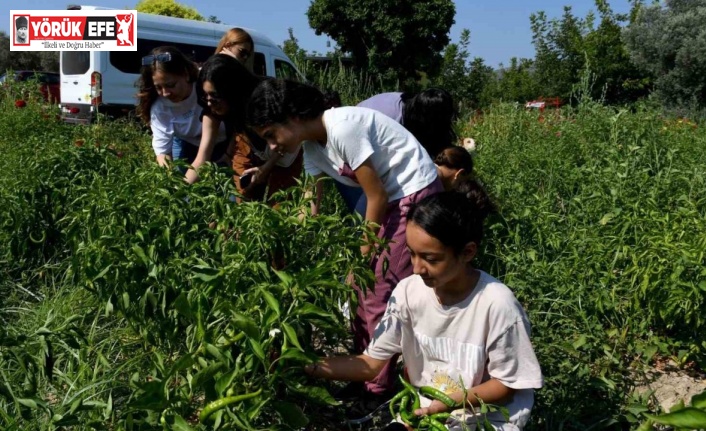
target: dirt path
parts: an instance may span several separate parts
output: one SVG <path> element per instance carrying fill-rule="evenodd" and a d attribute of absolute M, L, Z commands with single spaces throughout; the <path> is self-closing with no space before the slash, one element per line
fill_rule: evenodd
<path fill-rule="evenodd" d="M 678 402 L 683 400 L 685 404 L 689 404 L 691 397 L 706 391 L 706 375 L 699 372 L 689 372 L 679 369 L 674 362 L 670 361 L 662 365 L 658 365 L 658 367 L 647 373 L 645 381 L 640 383 L 636 389 L 637 392 L 643 394 L 650 390 L 654 391 L 653 395 L 660 407 L 665 411 L 667 411 Z"/>

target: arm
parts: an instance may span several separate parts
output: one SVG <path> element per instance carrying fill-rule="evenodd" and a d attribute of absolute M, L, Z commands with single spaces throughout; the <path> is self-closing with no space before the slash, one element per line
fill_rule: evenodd
<path fill-rule="evenodd" d="M 381 224 L 385 214 L 388 202 L 388 195 L 379 176 L 372 166 L 372 162 L 368 159 L 355 170 L 355 175 L 365 194 L 367 199 L 367 205 L 365 217 L 366 222 L 371 223 Z M 361 252 L 366 256 L 371 250 L 371 245 L 365 245 L 361 247 Z M 369 238 L 365 237 L 366 242 L 369 242 Z M 373 228 L 376 233 L 378 228 Z"/>
<path fill-rule="evenodd" d="M 311 208 L 311 215 L 314 216 L 318 215 L 321 203 L 323 196 L 323 190 L 324 184 L 320 181 L 326 174 L 319 174 L 314 176 L 315 180 L 314 190 L 315 196 L 314 200 L 312 200 L 310 210 Z M 305 192 L 305 198 L 311 198 L 312 194 L 310 189 Z"/>
<path fill-rule="evenodd" d="M 173 149 L 173 131 L 167 127 L 161 115 L 159 115 L 152 110 L 151 112 L 150 127 L 152 134 L 152 146 L 156 156 L 157 163 L 162 167 L 167 167 L 173 159 L 172 155 Z"/>
<path fill-rule="evenodd" d="M 211 159 L 220 124 L 220 120 L 214 118 L 208 115 L 204 115 L 202 121 L 202 132 L 201 139 L 197 156 L 192 164 L 192 168 L 188 170 L 185 176 L 185 180 L 190 184 L 192 184 L 198 180 L 198 174 L 196 170 L 202 165 Z"/>
<path fill-rule="evenodd" d="M 279 153 L 274 152 L 269 158 L 264 165 L 257 167 L 250 168 L 245 170 L 242 175 L 248 175 L 252 174 L 253 176 L 252 180 L 250 184 L 244 191 L 248 190 L 258 184 L 264 183 L 267 179 L 272 170 L 276 165 L 276 163 L 280 160 L 281 156 Z"/>
<path fill-rule="evenodd" d="M 378 360 L 364 354 L 359 355 L 341 356 L 322 358 L 319 362 L 305 366 L 304 370 L 309 375 L 316 378 L 321 378 L 331 380 L 354 381 L 369 381 L 375 378 L 389 360 Z"/>
<path fill-rule="evenodd" d="M 502 405 L 511 400 L 516 390 L 506 386 L 497 379 L 491 378 L 491 379 L 474 387 L 467 389 L 467 396 L 465 405 L 480 406 L 479 399 L 488 404 Z M 417 416 L 429 415 L 450 410 L 447 406 L 439 401 L 434 400 L 429 407 L 418 409 L 414 411 Z M 457 391 L 449 396 L 459 404 L 464 400 L 464 391 Z"/>

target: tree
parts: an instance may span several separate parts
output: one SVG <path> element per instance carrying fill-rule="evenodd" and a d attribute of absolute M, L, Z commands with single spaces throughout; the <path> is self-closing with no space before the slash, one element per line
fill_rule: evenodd
<path fill-rule="evenodd" d="M 217 18 L 218 17 L 214 15 L 210 15 L 207 20 L 207 21 L 212 23 L 221 24 L 222 22 L 221 20 Z"/>
<path fill-rule="evenodd" d="M 524 58 L 520 59 L 513 57 L 510 61 L 509 66 L 505 67 L 501 65 L 494 96 L 495 100 L 513 101 L 523 103 L 541 96 L 541 91 L 533 73 L 534 63 L 531 59 Z"/>
<path fill-rule="evenodd" d="M 433 81 L 435 86 L 445 89 L 451 93 L 457 102 L 461 102 L 467 100 L 470 96 L 468 76 L 470 69 L 468 63 L 469 54 L 468 49 L 470 42 L 470 30 L 464 29 L 461 34 L 460 39 L 458 44 L 454 43 L 449 44 L 444 50 L 439 74 Z"/>
<path fill-rule="evenodd" d="M 706 108 L 706 32 L 703 27 L 706 20 L 706 0 L 667 0 L 663 6 L 659 4 L 639 8 L 632 23 L 622 32 L 631 58 L 636 65 L 655 76 L 655 97 L 668 108 L 677 109 Z"/>
<path fill-rule="evenodd" d="M 201 21 L 205 20 L 203 16 L 199 14 L 195 8 L 181 4 L 173 0 L 140 0 L 137 4 L 135 8 L 138 12 L 167 16 L 182 18 Z"/>
<path fill-rule="evenodd" d="M 293 28 L 289 27 L 288 30 L 288 39 L 284 41 L 282 47 L 283 52 L 298 66 L 303 65 L 307 52 L 299 46 L 298 39 L 294 35 Z"/>
<path fill-rule="evenodd" d="M 470 71 L 468 77 L 469 107 L 473 109 L 481 109 L 489 106 L 493 100 L 492 87 L 496 77 L 495 71 L 489 66 L 485 64 L 483 58 L 475 57 L 470 65 Z"/>
<path fill-rule="evenodd" d="M 650 79 L 632 63 L 621 34 L 621 24 L 629 20 L 629 15 L 614 14 L 606 0 L 594 0 L 600 21 L 599 26 L 594 26 L 598 16 L 592 11 L 582 19 L 573 15 L 571 7 L 565 7 L 562 18 L 548 21 L 545 12 L 532 13 L 530 20 L 536 52 L 535 65 L 536 82 L 542 83 L 541 93 L 545 96 L 555 96 L 567 99 L 573 94 L 588 69 L 594 77 L 591 96 L 595 99 L 602 99 L 608 103 L 621 103 L 632 102 L 646 95 L 649 90 Z"/>
<path fill-rule="evenodd" d="M 44 52 L 26 51 L 10 51 L 10 40 L 7 34 L 0 32 L 0 74 L 4 74 L 7 69 L 20 70 L 31 70 L 53 72 L 58 72 L 59 68 L 59 52 L 53 51 Z"/>
<path fill-rule="evenodd" d="M 570 97 L 574 87 L 580 80 L 585 63 L 585 56 L 583 44 L 583 36 L 586 32 L 586 20 L 581 20 L 575 17 L 570 6 L 565 6 L 563 15 L 561 20 L 556 19 L 548 21 L 545 13 L 541 11 L 530 16 L 531 26 L 536 53 L 535 60 L 535 72 L 537 81 L 543 83 L 543 91 L 545 96 L 560 97 L 566 99 Z M 592 17 L 588 17 L 589 22 Z"/>
<path fill-rule="evenodd" d="M 626 46 L 621 35 L 622 30 L 621 23 L 628 20 L 628 15 L 615 15 L 605 0 L 596 0 L 601 22 L 596 29 L 589 32 L 584 39 L 584 45 L 586 52 L 586 66 L 595 76 L 596 80 L 593 87 L 593 99 L 603 98 L 608 103 L 630 103 L 648 95 L 651 88 L 651 80 L 648 74 L 641 71 L 631 60 Z"/>
<path fill-rule="evenodd" d="M 354 2 L 342 0 L 313 0 L 307 12 L 310 25 L 318 35 L 325 33 L 335 40 L 342 51 L 351 54 L 357 67 L 365 69 L 369 72 L 404 81 L 409 78 L 418 79 L 418 72 L 425 72 L 430 75 L 436 74 L 441 61 L 440 51 L 449 43 L 449 30 L 454 23 L 455 7 L 452 0 L 361 0 Z"/>

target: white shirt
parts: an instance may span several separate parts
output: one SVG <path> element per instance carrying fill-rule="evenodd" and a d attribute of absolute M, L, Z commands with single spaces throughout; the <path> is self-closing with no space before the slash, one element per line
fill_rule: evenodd
<path fill-rule="evenodd" d="M 426 151 L 410 132 L 394 120 L 375 110 L 359 107 L 330 108 L 322 116 L 327 135 L 327 141 L 325 145 L 309 141 L 304 141 L 304 166 L 307 173 L 314 176 L 324 173 L 347 186 L 359 186 L 352 173 L 369 158 L 375 171 L 380 178 L 391 202 L 410 195 L 423 189 L 435 181 L 437 177 L 436 167 Z"/>
<path fill-rule="evenodd" d="M 150 119 L 152 134 L 152 145 L 156 155 L 166 154 L 172 155 L 172 139 L 176 137 L 195 146 L 199 146 L 202 132 L 202 126 L 200 118 L 203 109 L 198 105 L 195 84 L 189 97 L 182 101 L 175 103 L 164 97 L 158 97 L 151 107 L 150 114 Z M 216 142 L 221 142 L 226 139 L 225 125 L 221 121 Z"/>
<path fill-rule="evenodd" d="M 529 338 L 530 325 L 522 307 L 507 286 L 483 271 L 479 271 L 480 277 L 476 286 L 467 298 L 452 306 L 440 305 L 433 289 L 425 285 L 420 276 L 414 275 L 402 280 L 393 291 L 386 312 L 374 333 L 374 337 L 365 353 L 374 359 L 387 360 L 396 353 L 402 353 L 411 384 L 417 387 L 432 386 L 446 393 L 452 393 L 462 389 L 461 380 L 467 389 L 494 378 L 516 391 L 511 402 L 504 406 L 509 410 L 510 424 L 506 424 L 500 412 L 489 413 L 488 418 L 498 430 L 515 430 L 527 424 L 534 399 L 533 388 L 542 388 L 543 376 Z M 460 424 L 451 419 L 449 429 L 461 429 Z M 453 413 L 458 418 L 464 414 L 462 409 Z M 432 401 L 424 399 L 421 406 L 428 406 Z M 474 419 L 467 419 L 467 423 L 473 423 Z"/>

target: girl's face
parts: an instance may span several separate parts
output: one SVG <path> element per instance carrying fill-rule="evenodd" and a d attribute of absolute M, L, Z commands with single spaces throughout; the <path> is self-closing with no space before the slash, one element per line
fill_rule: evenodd
<path fill-rule="evenodd" d="M 406 230 L 407 245 L 410 252 L 414 275 L 419 275 L 427 286 L 443 292 L 445 287 L 453 284 L 464 277 L 470 263 L 475 255 L 475 247 L 468 247 L 461 253 L 457 255 L 451 248 L 443 244 L 436 238 L 430 235 L 416 223 L 409 221 Z"/>
<path fill-rule="evenodd" d="M 297 119 L 291 119 L 285 123 L 275 123 L 267 126 L 254 128 L 254 130 L 261 138 L 267 142 L 271 150 L 282 153 L 294 153 L 299 150 L 302 140 L 302 125 Z"/>
<path fill-rule="evenodd" d="M 245 65 L 247 61 L 253 54 L 253 46 L 246 42 L 244 43 L 236 43 L 228 44 L 226 50 L 235 58 L 241 63 Z"/>
<path fill-rule="evenodd" d="M 228 112 L 229 108 L 228 104 L 217 92 L 215 87 L 211 81 L 204 81 L 203 86 L 204 97 L 203 100 L 210 108 L 213 113 L 219 116 L 225 116 Z"/>
<path fill-rule="evenodd" d="M 166 98 L 172 102 L 181 102 L 190 96 L 193 88 L 186 75 L 174 74 L 158 70 L 152 74 L 153 83 L 158 95 Z"/>
<path fill-rule="evenodd" d="M 437 172 L 439 177 L 442 182 L 445 191 L 449 191 L 454 187 L 457 182 L 459 178 L 463 173 L 463 169 L 456 169 L 450 168 L 446 166 L 441 165 L 437 167 Z"/>

